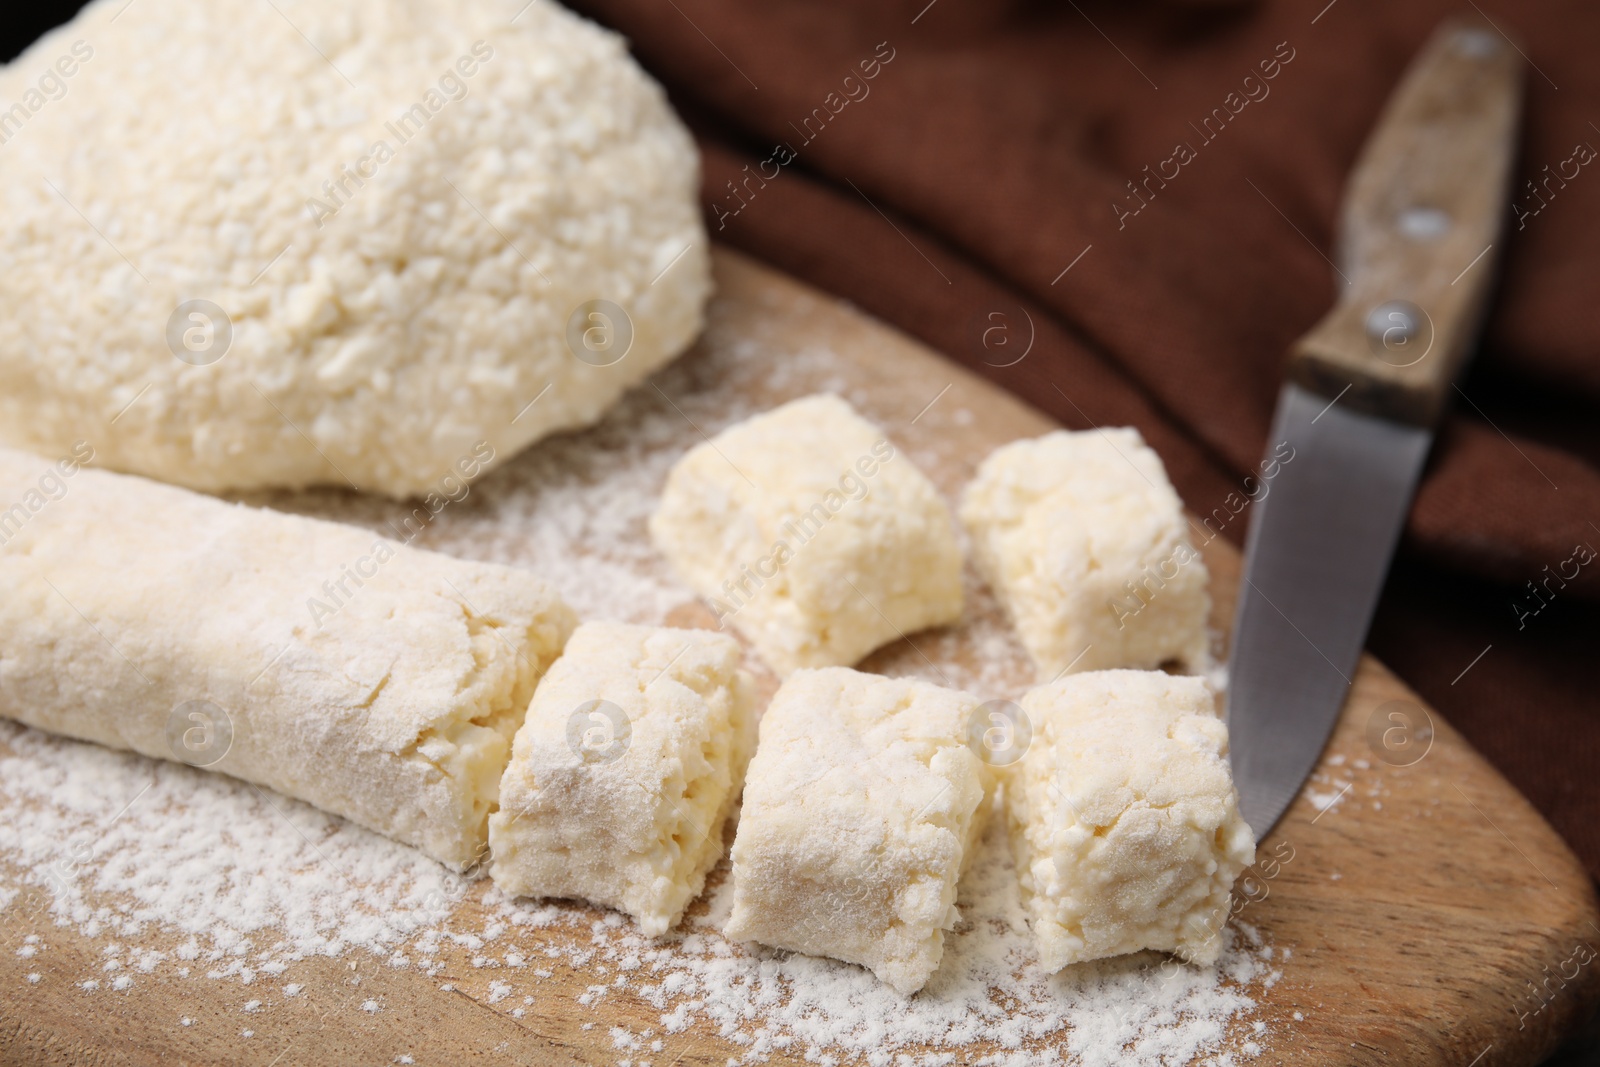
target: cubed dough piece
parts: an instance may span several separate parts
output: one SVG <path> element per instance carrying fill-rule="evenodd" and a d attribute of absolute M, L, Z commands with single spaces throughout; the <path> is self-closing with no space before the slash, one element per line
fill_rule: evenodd
<path fill-rule="evenodd" d="M 765 712 L 733 850 L 734 905 L 725 932 L 730 937 L 861 964 L 904 995 L 920 989 L 940 963 L 944 932 L 957 923 L 957 882 L 981 831 L 990 772 L 965 742 L 978 701 L 967 694 L 911 679 L 891 679 L 842 668 L 797 671 L 786 680 Z"/>
<path fill-rule="evenodd" d="M 581 898 L 629 913 L 647 935 L 659 936 L 671 928 L 703 887 L 706 874 L 723 854 L 723 826 L 737 799 L 755 736 L 754 694 L 735 639 L 710 631 L 591 622 L 581 625 L 537 689 L 500 784 L 500 809 L 489 821 L 493 881 L 512 895 Z"/>
<path fill-rule="evenodd" d="M 1020 703 L 1032 725 L 1034 738 L 1006 786 L 1009 827 L 1024 901 L 1044 965 L 1052 973 L 1069 964 L 1146 949 L 1172 951 L 1189 962 L 1210 965 L 1219 955 L 1233 881 L 1255 856 L 1252 832 L 1242 820 L 1227 758 L 1227 731 L 1204 680 L 1155 672 L 1120 670 L 1075 674 L 1029 692 Z"/>
<path fill-rule="evenodd" d="M 1197 671 L 1209 665 L 1207 568 L 1189 539 L 1180 502 L 1157 455 L 1132 427 L 1079 432 L 1061 431 L 1003 446 L 985 460 L 963 497 L 960 516 L 971 537 L 979 570 L 1011 616 L 1044 681 L 1071 669 L 1155 668 L 1171 660 Z"/>
<path fill-rule="evenodd" d="M 961 561 L 948 508 L 928 479 L 873 425 L 837 396 L 823 394 L 800 399 L 731 427 L 690 451 L 672 470 L 650 528 L 655 543 L 692 588 L 709 599 L 720 623 L 731 620 L 780 675 L 799 668 L 854 664 L 876 648 L 908 632 L 956 621 L 962 610 Z"/>

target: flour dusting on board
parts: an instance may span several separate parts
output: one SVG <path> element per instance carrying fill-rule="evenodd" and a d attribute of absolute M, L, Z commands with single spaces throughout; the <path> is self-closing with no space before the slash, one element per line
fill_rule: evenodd
<path fill-rule="evenodd" d="M 706 1022 L 756 1062 L 781 1049 L 844 1057 L 921 1046 L 985 1049 L 985 1063 L 1035 1063 L 1050 1038 L 1083 1064 L 1189 1063 L 1220 1047 L 1230 1023 L 1254 1007 L 1247 988 L 1274 981 L 1270 949 L 1233 930 L 1219 973 L 1178 966 L 1153 953 L 1081 966 L 1053 978 L 1037 972 L 1003 836 L 988 835 L 962 888 L 963 924 L 948 940 L 944 963 L 924 992 L 907 1002 L 861 968 L 728 942 L 716 932 L 729 904 L 723 880 L 677 935 L 653 942 L 618 915 L 573 906 L 509 900 L 483 882 L 469 883 L 411 850 L 301 804 L 219 776 L 52 737 L 0 722 L 0 785 L 18 817 L 0 822 L 0 851 L 11 870 L 5 889 L 35 906 L 29 964 L 48 963 L 52 929 L 66 924 L 105 943 L 99 971 L 67 977 L 126 990 L 159 968 L 241 983 L 241 1010 L 255 1014 L 302 992 L 291 980 L 295 962 L 314 956 L 354 953 L 435 975 L 449 952 L 466 952 L 474 968 L 493 971 L 485 999 L 509 1008 L 531 994 L 536 1005 L 552 966 L 586 971 L 595 978 L 579 1002 L 611 1032 L 620 1060 L 647 1061 L 650 1041 Z M 641 998 L 659 1013 L 654 1035 L 611 1026 L 610 1002 L 621 996 Z M 479 902 L 469 926 L 451 912 L 463 896 Z"/>
<path fill-rule="evenodd" d="M 651 941 L 618 915 L 574 904 L 509 900 L 483 880 L 462 879 L 407 848 L 279 795 L 228 778 L 56 738 L 0 720 L 0 918 L 26 976 L 0 996 L 23 1005 L 30 989 L 71 984 L 84 997 L 135 996 L 144 982 L 210 980 L 238 985 L 236 1034 L 244 1041 L 317 990 L 296 970 L 321 957 L 347 958 L 357 975 L 339 995 L 348 1018 L 383 1017 L 389 1005 L 363 978 L 382 968 L 422 974 L 442 989 L 463 991 L 510 1020 L 540 1017 L 542 998 L 587 986 L 576 1002 L 620 1064 L 671 1067 L 690 1030 L 718 1033 L 745 1063 L 779 1054 L 823 1063 L 1032 1064 L 1232 1064 L 1259 1051 L 1254 999 L 1275 982 L 1274 952 L 1246 926 L 1230 927 L 1224 960 L 1215 971 L 1191 969 L 1150 953 L 1042 974 L 1036 964 L 999 818 L 961 886 L 962 925 L 946 939 L 944 962 L 926 989 L 906 1001 L 858 967 L 728 942 L 717 932 L 728 908 L 725 862 L 676 935 Z M 921 382 L 852 390 L 851 354 L 785 344 L 781 323 L 753 329 L 766 315 L 743 316 L 738 337 L 720 336 L 715 308 L 710 342 L 633 394 L 592 431 L 551 440 L 512 461 L 425 524 L 414 545 L 526 568 L 549 580 L 583 617 L 660 623 L 692 599 L 652 549 L 644 526 L 670 464 L 706 434 L 792 396 L 831 388 L 877 419 L 951 497 L 981 456 L 952 456 L 939 427 L 971 422 L 957 389 L 914 426 L 905 425 L 938 389 Z M 968 575 L 969 622 L 874 655 L 866 667 L 965 688 L 988 699 L 1022 692 L 1031 667 L 984 590 Z M 389 501 L 321 491 L 259 499 L 273 506 L 391 531 L 411 508 Z M 56 962 L 64 930 L 92 939 L 100 954 L 90 962 Z M 654 1021 L 630 1029 L 618 1019 Z"/>

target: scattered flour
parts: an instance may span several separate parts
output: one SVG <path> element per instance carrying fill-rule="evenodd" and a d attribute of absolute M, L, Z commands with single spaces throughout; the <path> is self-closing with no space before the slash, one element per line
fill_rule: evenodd
<path fill-rule="evenodd" d="M 923 992 L 908 1002 L 860 968 L 801 955 L 729 944 L 716 932 L 732 900 L 725 881 L 714 890 L 707 911 L 691 920 L 676 943 L 654 944 L 620 923 L 594 923 L 591 942 L 601 960 L 639 959 L 640 993 L 662 1012 L 659 1024 L 671 1035 L 704 1018 L 755 1062 L 781 1050 L 865 1059 L 869 1063 L 899 1063 L 897 1052 L 928 1049 L 910 1062 L 944 1063 L 955 1049 L 982 1052 L 977 1062 L 998 1065 L 1076 1062 L 1089 1067 L 1118 1064 L 1183 1064 L 1218 1056 L 1230 1023 L 1246 1018 L 1254 1004 L 1246 987 L 1276 981 L 1266 947 L 1243 932 L 1229 930 L 1230 945 L 1218 973 L 1180 966 L 1152 953 L 1075 967 L 1053 977 L 1039 972 L 1015 888 L 1015 876 L 1001 835 L 988 835 L 962 888 L 963 923 L 946 941 L 945 961 Z M 636 1049 L 645 1036 L 615 1026 L 609 1031 L 618 1049 Z M 536 908 L 528 910 L 529 922 L 545 921 Z M 592 1006 L 603 1012 L 603 996 Z"/>
<path fill-rule="evenodd" d="M 855 966 L 727 942 L 718 932 L 730 905 L 724 864 L 677 934 L 648 940 L 619 916 L 572 904 L 508 900 L 486 881 L 458 877 L 411 850 L 299 803 L 221 776 L 72 742 L 0 720 L 0 929 L 20 934 L 16 956 L 41 961 L 25 981 L 37 986 L 50 971 L 47 938 L 54 928 L 106 943 L 101 967 L 120 991 L 134 983 L 128 972 L 232 982 L 265 992 L 242 1007 L 262 1027 L 288 999 L 318 993 L 307 974 L 285 975 L 319 958 L 350 958 L 357 985 L 383 967 L 440 977 L 438 990 L 465 992 L 512 1019 L 535 1013 L 535 994 L 587 984 L 579 1000 L 625 1062 L 672 1061 L 672 1037 L 690 1030 L 719 1034 L 749 1063 L 782 1053 L 821 1063 L 920 1064 L 1229 1064 L 1272 1037 L 1253 1015 L 1257 998 L 1277 980 L 1271 951 L 1248 926 L 1235 925 L 1220 967 L 1202 972 L 1149 953 L 1042 974 L 1036 965 L 1002 834 L 986 836 L 962 886 L 963 924 L 947 939 L 943 965 L 923 992 L 908 1002 Z M 875 398 L 849 387 L 848 355 L 792 346 L 778 308 L 769 331 L 741 324 L 739 338 L 715 337 L 696 354 L 635 391 L 594 430 L 551 440 L 507 464 L 425 525 L 415 545 L 528 568 L 551 581 L 584 617 L 659 623 L 692 601 L 650 546 L 644 523 L 672 461 L 705 435 L 780 400 L 824 387 L 836 389 L 871 415 Z M 969 621 L 875 653 L 865 667 L 965 688 L 987 699 L 1020 695 L 1032 668 L 986 591 L 968 574 Z M 390 532 L 409 514 L 405 505 L 324 490 L 258 501 Z M 937 408 L 914 428 L 887 423 L 949 498 L 978 457 L 954 456 Z M 653 1022 L 637 1032 L 616 1024 L 624 1000 Z M 378 1014 L 382 1000 L 346 995 L 346 1009 Z M 62 974 L 88 994 L 101 987 L 95 976 Z M 904 399 L 907 418 L 926 402 L 921 395 Z"/>

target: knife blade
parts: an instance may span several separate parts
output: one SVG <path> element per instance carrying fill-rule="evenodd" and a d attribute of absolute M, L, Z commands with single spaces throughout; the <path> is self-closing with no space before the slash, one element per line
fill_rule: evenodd
<path fill-rule="evenodd" d="M 1508 192 L 1520 104 L 1521 68 L 1516 48 L 1481 18 L 1456 18 L 1441 25 L 1405 73 L 1358 158 L 1342 202 L 1335 268 L 1339 294 L 1333 309 L 1289 351 L 1288 381 L 1282 387 L 1267 449 L 1278 470 L 1252 516 L 1231 646 L 1227 708 L 1233 769 L 1243 816 L 1261 842 L 1293 800 L 1321 755 L 1348 694 L 1382 585 L 1440 416 L 1486 309 Z"/>

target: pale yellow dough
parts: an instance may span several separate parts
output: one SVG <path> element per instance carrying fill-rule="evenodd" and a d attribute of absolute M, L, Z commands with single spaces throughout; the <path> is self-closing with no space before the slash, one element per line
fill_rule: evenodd
<path fill-rule="evenodd" d="M 1024 901 L 1045 968 L 1052 972 L 1075 963 L 1147 949 L 1171 951 L 1186 961 L 1209 965 L 1218 957 L 1234 879 L 1255 859 L 1253 835 L 1240 816 L 1227 755 L 1227 728 L 1215 712 L 1212 694 L 1202 679 L 1142 671 L 1120 670 L 1074 674 L 1029 692 L 1020 703 L 1032 723 L 1033 741 L 1006 784 L 1010 832 Z"/>
<path fill-rule="evenodd" d="M 861 964 L 904 995 L 919 990 L 939 966 L 945 933 L 957 923 L 957 882 L 983 827 L 989 771 L 966 743 L 977 699 L 967 694 L 911 679 L 892 679 L 841 668 L 797 671 L 786 680 L 764 714 L 733 850 L 734 902 L 725 932 L 729 937 Z"/>
<path fill-rule="evenodd" d="M 55 455 L 89 435 L 104 466 L 206 491 L 328 484 L 397 496 L 442 494 L 542 437 L 597 422 L 621 395 L 685 349 L 700 331 L 710 286 L 710 248 L 698 205 L 699 159 L 689 133 L 620 37 L 548 0 L 96 0 L 0 70 L 0 293 L 0 444 Z M 46 101 L 37 88 L 46 75 L 62 88 Z"/>
<path fill-rule="evenodd" d="M 1121 668 L 1152 669 L 1174 660 L 1195 671 L 1209 665 L 1207 568 L 1189 538 L 1182 507 L 1158 456 L 1131 427 L 1077 432 L 1061 431 L 1005 445 L 987 457 L 963 495 L 960 512 L 980 571 L 1009 614 L 1043 681 L 1065 672 Z"/>
<path fill-rule="evenodd" d="M 656 937 L 674 926 L 723 852 L 723 827 L 738 796 L 756 732 L 752 690 L 736 640 L 714 632 L 591 622 L 581 625 L 536 691 L 501 784 L 501 810 L 490 819 L 495 884 L 515 895 L 581 898 L 632 914 L 644 932 Z"/>
<path fill-rule="evenodd" d="M 527 572 L 409 549 L 357 528 L 233 504 L 138 478 L 81 468 L 70 456 L 57 461 L 0 448 L 0 714 L 41 729 L 161 758 L 183 758 L 290 795 L 411 845 L 457 869 L 481 859 L 501 771 L 533 688 L 572 630 L 574 616 L 549 587 Z M 186 736 L 202 747 L 184 752 Z"/>
<path fill-rule="evenodd" d="M 695 591 L 708 599 L 721 624 L 731 622 L 780 675 L 799 668 L 854 664 L 877 647 L 919 629 L 954 622 L 962 611 L 961 560 L 950 511 L 933 485 L 882 432 L 836 395 L 820 394 L 796 400 L 735 425 L 687 453 L 672 470 L 649 528 L 656 545 Z"/>

